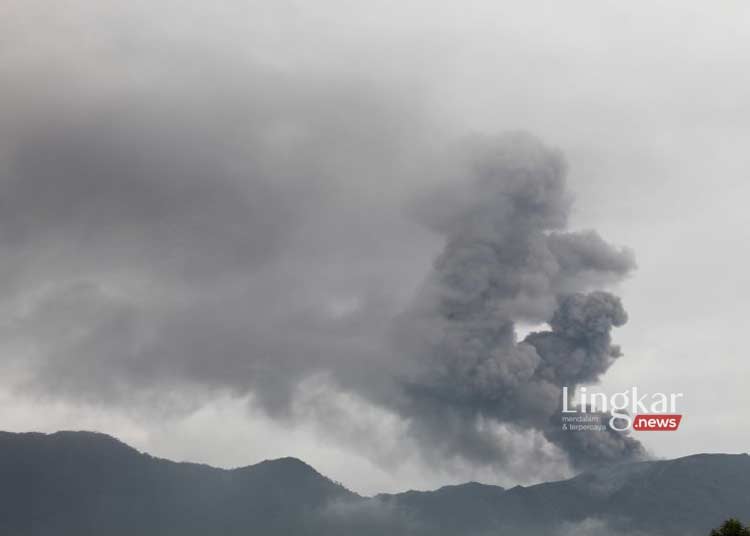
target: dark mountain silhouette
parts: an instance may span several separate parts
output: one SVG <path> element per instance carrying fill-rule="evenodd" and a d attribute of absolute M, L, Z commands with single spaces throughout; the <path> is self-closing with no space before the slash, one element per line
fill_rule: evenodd
<path fill-rule="evenodd" d="M 88 535 L 308 535 L 520 535 L 593 534 L 704 535 L 728 517 L 750 520 L 750 459 L 747 455 L 701 454 L 673 460 L 622 464 L 583 474 L 569 480 L 509 489 L 475 483 L 444 487 L 435 491 L 361 497 L 323 476 L 299 459 L 283 458 L 229 471 L 191 463 L 178 463 L 145 455 L 107 435 L 84 432 L 34 433 L 16 434 L 0 432 L 0 534 L 9 536 Z"/>
<path fill-rule="evenodd" d="M 571 534 L 580 534 L 574 529 L 578 524 L 595 521 L 594 526 L 605 525 L 616 534 L 681 535 L 704 535 L 729 516 L 750 519 L 750 457 L 746 455 L 700 454 L 672 460 L 621 464 L 582 474 L 572 479 L 526 487 L 519 486 L 503 492 L 500 488 L 470 484 L 446 488 L 433 492 L 378 496 L 380 500 L 412 513 L 414 517 L 433 521 L 434 525 L 454 529 L 453 534 L 477 533 L 510 534 L 553 534 L 569 526 Z"/>
<path fill-rule="evenodd" d="M 306 516 L 313 516 L 330 501 L 357 497 L 353 493 L 325 478 L 305 463 L 293 458 L 284 458 L 234 470 L 222 470 L 203 465 L 171 462 L 144 454 L 106 435 L 78 432 L 60 432 L 52 435 L 0 433 L 0 535 L 70 534 L 87 535 L 123 535 L 248 534 L 248 527 L 260 534 L 301 533 Z"/>

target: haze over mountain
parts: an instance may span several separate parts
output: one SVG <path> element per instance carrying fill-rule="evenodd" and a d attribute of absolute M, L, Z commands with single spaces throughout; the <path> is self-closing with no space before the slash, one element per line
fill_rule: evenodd
<path fill-rule="evenodd" d="M 154 458 L 106 435 L 88 432 L 28 433 L 19 434 L 2 432 L 0 436 L 0 534 L 11 536 L 77 535 L 143 535 L 336 534 L 547 535 L 595 534 L 702 535 L 728 517 L 750 518 L 750 460 L 747 455 L 701 454 L 672 460 L 625 463 L 584 473 L 569 480 L 509 489 L 474 482 L 427 491 L 363 497 L 318 473 L 315 469 L 295 458 L 284 458 L 230 470 Z"/>

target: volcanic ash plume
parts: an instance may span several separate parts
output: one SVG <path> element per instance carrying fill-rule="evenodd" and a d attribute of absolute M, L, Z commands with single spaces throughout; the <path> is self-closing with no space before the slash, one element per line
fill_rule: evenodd
<path fill-rule="evenodd" d="M 564 451 L 575 468 L 611 461 L 643 458 L 644 450 L 636 440 L 619 432 L 561 432 L 559 418 L 563 385 L 572 392 L 577 384 L 596 382 L 621 353 L 611 342 L 610 331 L 626 322 L 627 316 L 618 297 L 594 288 L 621 280 L 635 266 L 631 252 L 608 245 L 596 232 L 565 232 L 571 202 L 565 187 L 565 166 L 562 156 L 527 134 L 516 133 L 474 143 L 465 160 L 471 185 L 446 185 L 416 208 L 422 220 L 445 238 L 445 245 L 417 298 L 400 320 L 396 339 L 411 368 L 402 376 L 408 395 L 402 407 L 412 423 L 412 430 L 428 444 L 448 454 L 484 462 L 501 459 L 505 454 L 492 436 L 493 424 L 515 429 L 536 431 Z M 519 342 L 516 330 L 519 323 L 534 325 L 547 324 L 550 330 L 534 332 Z"/>

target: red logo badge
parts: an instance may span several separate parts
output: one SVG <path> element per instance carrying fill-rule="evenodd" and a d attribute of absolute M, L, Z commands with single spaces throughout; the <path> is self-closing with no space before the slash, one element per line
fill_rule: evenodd
<path fill-rule="evenodd" d="M 633 421 L 633 429 L 637 431 L 676 431 L 679 427 L 683 415 L 675 414 L 638 414 Z"/>

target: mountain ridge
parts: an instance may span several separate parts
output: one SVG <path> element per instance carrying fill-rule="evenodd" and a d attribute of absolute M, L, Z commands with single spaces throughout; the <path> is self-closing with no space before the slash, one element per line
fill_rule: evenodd
<path fill-rule="evenodd" d="M 290 457 L 265 460 L 251 465 L 227 469 L 154 457 L 103 433 L 62 431 L 50 434 L 0 432 L 0 506 L 0 533 L 16 536 L 124 534 L 245 534 L 249 528 L 261 534 L 410 534 L 470 535 L 500 534 L 557 534 L 558 530 L 593 520 L 618 534 L 679 535 L 704 534 L 728 516 L 750 519 L 750 457 L 746 454 L 696 454 L 674 459 L 619 464 L 580 474 L 570 479 L 509 488 L 474 482 L 446 486 L 430 491 L 412 491 L 363 497 L 332 481 L 301 459 Z"/>

